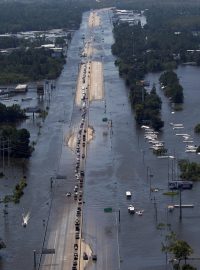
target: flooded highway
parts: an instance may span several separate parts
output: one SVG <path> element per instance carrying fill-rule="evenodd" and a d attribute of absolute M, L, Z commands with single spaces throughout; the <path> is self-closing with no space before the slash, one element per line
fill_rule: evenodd
<path fill-rule="evenodd" d="M 81 119 L 80 107 L 76 103 L 76 95 L 77 81 L 81 58 L 80 53 L 84 46 L 84 42 L 92 36 L 92 51 L 89 59 L 95 63 L 101 62 L 102 66 L 94 64 L 93 68 L 98 68 L 103 74 L 104 81 L 103 85 L 104 95 L 90 101 L 87 113 L 87 124 L 94 129 L 93 139 L 88 143 L 86 153 L 83 205 L 82 228 L 80 247 L 84 250 L 91 250 L 92 254 L 97 255 L 97 261 L 89 260 L 86 269 L 92 270 L 96 269 L 113 270 L 122 269 L 151 270 L 172 269 L 161 249 L 162 243 L 171 228 L 179 236 L 190 243 L 194 251 L 194 257 L 199 257 L 200 247 L 197 235 L 200 221 L 199 184 L 195 182 L 193 190 L 182 192 L 182 199 L 184 203 L 194 203 L 194 209 L 183 209 L 183 218 L 180 223 L 178 209 L 168 213 L 167 205 L 179 203 L 179 196 L 171 197 L 162 194 L 168 189 L 168 181 L 177 171 L 177 159 L 184 158 L 199 161 L 200 156 L 185 152 L 185 145 L 173 129 L 170 123 L 183 123 L 184 129 L 180 132 L 192 134 L 195 144 L 199 145 L 200 141 L 199 137 L 194 134 L 193 127 L 197 124 L 200 114 L 198 107 L 200 96 L 198 92 L 199 69 L 195 67 L 180 67 L 177 71 L 184 89 L 185 100 L 183 110 L 173 113 L 168 100 L 160 90 L 158 82 L 159 74 L 149 74 L 146 78 L 151 84 L 155 83 L 163 102 L 162 109 L 162 118 L 165 122 L 165 126 L 162 132 L 158 135 L 159 139 L 165 142 L 169 155 L 173 155 L 176 159 L 158 159 L 152 152 L 147 141 L 144 137 L 144 131 L 136 126 L 128 95 L 128 91 L 123 80 L 119 77 L 117 68 L 114 64 L 115 60 L 111 52 L 111 46 L 113 42 L 111 18 L 113 11 L 105 9 L 96 12 L 98 21 L 94 27 L 88 26 L 90 12 L 84 13 L 80 30 L 75 32 L 68 53 L 67 62 L 61 75 L 56 82 L 56 91 L 51 102 L 49 113 L 41 130 L 41 134 L 27 168 L 26 172 L 28 185 L 19 205 L 8 204 L 8 215 L 0 219 L 0 233 L 8 248 L 1 251 L 0 269 L 7 270 L 13 269 L 20 270 L 34 269 L 33 249 L 37 251 L 36 260 L 36 269 L 72 269 L 72 265 L 74 237 L 74 225 L 77 202 L 71 197 L 65 196 L 69 192 L 73 192 L 74 185 L 76 158 L 75 152 L 67 145 L 67 140 L 72 133 L 78 130 Z M 142 211 L 143 215 L 130 215 L 127 208 L 132 203 L 137 211 Z M 31 213 L 26 229 L 22 225 L 22 213 Z M 55 254 L 40 255 L 41 248 L 55 249 Z M 126 199 L 126 191 L 131 191 L 132 195 L 131 201 Z M 5 207 L 1 204 L 1 213 Z M 194 264 L 199 265 L 195 260 Z"/>

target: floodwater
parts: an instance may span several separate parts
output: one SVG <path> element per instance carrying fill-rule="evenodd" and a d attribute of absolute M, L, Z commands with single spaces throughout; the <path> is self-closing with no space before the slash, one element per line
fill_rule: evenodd
<path fill-rule="evenodd" d="M 195 144 L 199 145 L 199 137 L 193 133 L 193 128 L 197 123 L 200 114 L 198 107 L 200 97 L 198 93 L 199 77 L 199 67 L 180 67 L 177 71 L 184 89 L 185 102 L 183 110 L 173 114 L 168 100 L 163 96 L 158 84 L 159 74 L 148 74 L 147 78 L 151 83 L 156 83 L 157 90 L 163 101 L 162 117 L 165 122 L 165 126 L 159 138 L 164 141 L 169 153 L 176 156 L 175 160 L 158 159 L 149 148 L 149 144 L 144 138 L 144 132 L 136 126 L 133 112 L 129 103 L 128 92 L 123 80 L 119 77 L 117 68 L 114 64 L 115 59 L 110 52 L 113 41 L 111 22 L 111 10 L 102 10 L 97 12 L 101 18 L 101 27 L 94 28 L 95 42 L 95 54 L 93 60 L 102 58 L 104 65 L 104 76 L 105 99 L 101 101 L 94 101 L 90 104 L 89 113 L 89 124 L 95 129 L 94 138 L 87 147 L 86 172 L 84 192 L 83 238 L 98 257 L 97 263 L 88 264 L 88 269 L 111 269 L 161 270 L 170 268 L 165 262 L 165 255 L 161 251 L 161 245 L 169 231 L 167 224 L 183 239 L 190 243 L 195 252 L 194 257 L 198 256 L 200 249 L 198 236 L 200 218 L 199 189 L 199 184 L 195 183 L 193 190 L 182 192 L 182 199 L 184 203 L 194 203 L 194 209 L 184 209 L 182 222 L 179 221 L 179 213 L 177 208 L 171 214 L 167 210 L 167 205 L 178 203 L 179 197 L 172 199 L 162 193 L 167 190 L 167 180 L 172 177 L 172 172 L 176 171 L 176 159 L 187 158 L 198 161 L 200 157 L 192 154 L 185 153 L 184 143 L 169 123 L 184 123 L 184 133 L 192 134 Z M 19 205 L 8 204 L 8 216 L 0 218 L 0 234 L 6 243 L 8 248 L 1 251 L 1 262 L 0 269 L 6 270 L 15 269 L 25 270 L 33 268 L 33 249 L 40 249 L 44 242 L 45 228 L 43 221 L 48 219 L 52 197 L 50 178 L 60 174 L 64 178 L 53 182 L 56 192 L 53 196 L 59 196 L 73 187 L 72 180 L 75 163 L 75 155 L 64 143 L 65 136 L 78 125 L 80 112 L 74 105 L 74 94 L 80 58 L 79 53 L 79 47 L 83 46 L 82 33 L 87 37 L 87 20 L 90 13 L 84 13 L 83 20 L 80 30 L 75 33 L 68 54 L 67 63 L 60 77 L 56 83 L 56 92 L 51 104 L 48 116 L 41 130 L 41 135 L 38 140 L 35 151 L 29 162 L 26 173 L 28 181 L 28 185 Z M 133 204 L 137 210 L 144 210 L 143 215 L 128 215 L 128 204 Z M 30 213 L 27 228 L 22 227 L 23 215 Z M 124 193 L 128 190 L 132 192 L 132 199 L 128 201 Z M 101 120 L 105 117 L 112 121 L 112 128 L 106 123 Z M 63 201 L 58 203 L 58 211 L 62 213 Z M 112 213 L 105 213 L 104 208 L 112 208 Z M 150 192 L 151 188 L 157 188 L 159 192 Z M 12 186 L 12 179 L 8 178 L 8 185 Z M 163 223 L 162 229 L 158 229 L 160 223 Z M 60 220 L 50 221 L 56 224 Z M 1 203 L 1 214 L 4 207 Z"/>

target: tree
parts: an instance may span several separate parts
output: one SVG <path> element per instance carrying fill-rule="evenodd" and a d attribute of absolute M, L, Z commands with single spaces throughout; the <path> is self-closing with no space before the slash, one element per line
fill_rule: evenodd
<path fill-rule="evenodd" d="M 197 124 L 194 129 L 195 133 L 200 133 L 200 124 Z"/>
<path fill-rule="evenodd" d="M 177 239 L 176 233 L 172 232 L 168 235 L 167 234 L 165 241 L 166 243 L 162 245 L 162 251 L 166 253 L 171 253 L 173 256 L 173 261 L 178 261 L 178 263 L 176 264 L 174 264 L 174 269 L 175 269 L 179 270 L 181 261 L 184 261 L 184 267 L 186 267 L 181 269 L 190 269 L 191 268 L 185 268 L 189 266 L 186 263 L 188 258 L 193 252 L 192 248 L 191 247 L 186 241 Z"/>
<path fill-rule="evenodd" d="M 189 256 L 193 253 L 193 251 L 189 244 L 185 241 L 181 240 L 177 240 L 170 246 L 169 251 L 173 253 L 176 260 L 177 259 L 179 262 L 180 265 L 181 260 L 184 260 L 186 265 L 186 261 Z"/>
<path fill-rule="evenodd" d="M 30 157 L 31 153 L 31 148 L 29 144 L 30 142 L 30 135 L 29 131 L 25 129 L 21 129 L 17 130 L 17 129 L 11 126 L 2 126 L 0 130 L 1 137 L 6 140 L 10 139 L 10 147 L 11 145 L 10 155 L 13 157 L 22 158 L 26 158 Z M 7 150 L 4 154 L 8 154 Z M 7 146 L 6 144 L 5 147 Z"/>

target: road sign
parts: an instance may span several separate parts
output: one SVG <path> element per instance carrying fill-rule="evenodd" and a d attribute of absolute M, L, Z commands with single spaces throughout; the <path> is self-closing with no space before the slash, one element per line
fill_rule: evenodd
<path fill-rule="evenodd" d="M 112 208 L 104 208 L 104 212 L 109 213 L 113 212 L 112 211 Z"/>
<path fill-rule="evenodd" d="M 55 254 L 55 249 L 51 249 L 46 248 L 42 249 L 42 254 Z"/>

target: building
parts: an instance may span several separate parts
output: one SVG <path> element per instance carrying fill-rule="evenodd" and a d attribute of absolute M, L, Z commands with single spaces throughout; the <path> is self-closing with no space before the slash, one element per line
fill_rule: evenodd
<path fill-rule="evenodd" d="M 18 84 L 15 89 L 15 93 L 23 93 L 27 92 L 28 88 L 28 85 L 26 84 Z"/>

